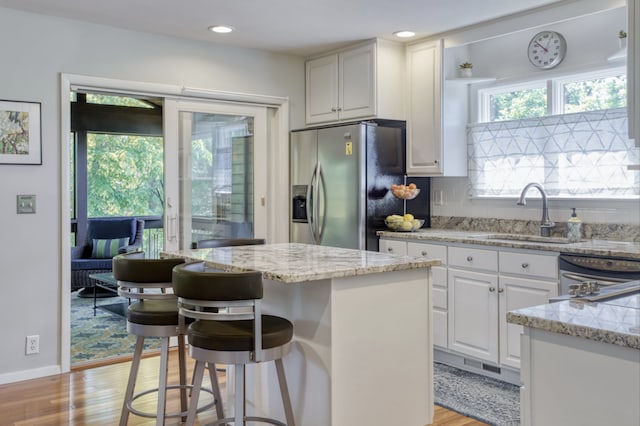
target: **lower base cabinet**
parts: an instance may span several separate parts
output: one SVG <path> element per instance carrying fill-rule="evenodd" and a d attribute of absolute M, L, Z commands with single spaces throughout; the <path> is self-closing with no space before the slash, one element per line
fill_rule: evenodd
<path fill-rule="evenodd" d="M 435 244 L 431 241 L 419 242 L 409 242 L 391 239 L 380 239 L 380 251 L 401 255 L 421 256 L 442 259 L 442 266 L 432 268 L 433 280 L 432 296 L 433 300 L 433 344 L 440 349 L 490 363 L 499 367 L 505 366 L 516 370 L 520 368 L 520 337 L 524 328 L 506 322 L 506 313 L 517 309 L 546 304 L 550 298 L 558 295 L 557 253 L 527 250 L 478 247 L 470 244 Z"/>
<path fill-rule="evenodd" d="M 500 334 L 499 338 L 500 344 L 500 353 L 499 360 L 500 364 L 520 369 L 521 345 L 520 339 L 523 332 L 523 327 L 515 324 L 510 324 L 506 322 L 506 312 L 533 306 L 548 304 L 549 298 L 557 296 L 557 282 L 529 279 L 500 275 L 499 280 L 500 289 L 503 290 L 499 298 L 499 305 L 498 309 L 500 313 L 499 326 Z"/>
<path fill-rule="evenodd" d="M 498 299 L 497 292 L 498 280 L 496 274 L 462 270 L 450 267 L 448 273 L 448 286 L 450 303 L 448 329 L 449 336 L 448 349 L 497 364 L 498 360 L 498 324 L 499 320 L 498 311 Z"/>

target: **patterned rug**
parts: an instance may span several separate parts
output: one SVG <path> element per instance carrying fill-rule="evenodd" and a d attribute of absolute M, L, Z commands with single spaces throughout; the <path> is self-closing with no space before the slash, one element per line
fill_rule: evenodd
<path fill-rule="evenodd" d="M 73 367 L 84 363 L 100 361 L 125 355 L 132 355 L 134 350 L 135 338 L 126 332 L 126 322 L 124 317 L 115 313 L 123 314 L 126 307 L 127 299 L 116 297 L 98 298 L 97 304 L 107 307 L 97 309 L 94 317 L 93 298 L 79 298 L 77 292 L 71 292 L 71 363 Z M 159 339 L 147 338 L 144 350 L 158 349 L 160 345 Z"/>
<path fill-rule="evenodd" d="M 434 363 L 434 373 L 435 403 L 441 406 L 494 426 L 520 426 L 519 399 L 519 387 L 515 385 L 462 370 L 438 363 Z"/>

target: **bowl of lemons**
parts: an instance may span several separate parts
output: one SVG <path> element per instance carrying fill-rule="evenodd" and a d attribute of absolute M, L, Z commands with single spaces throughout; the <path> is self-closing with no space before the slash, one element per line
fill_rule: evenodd
<path fill-rule="evenodd" d="M 411 232 L 416 230 L 422 227 L 425 221 L 421 219 L 417 219 L 411 214 L 406 214 L 402 215 L 390 215 L 385 218 L 385 224 L 390 230 L 394 231 L 407 232 Z"/>

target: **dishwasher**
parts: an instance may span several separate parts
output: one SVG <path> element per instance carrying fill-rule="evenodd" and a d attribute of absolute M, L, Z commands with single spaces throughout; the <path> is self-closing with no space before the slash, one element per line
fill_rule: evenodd
<path fill-rule="evenodd" d="M 640 280 L 640 259 L 620 258 L 600 256 L 568 254 L 562 253 L 559 257 L 560 295 L 569 295 L 570 285 L 581 284 L 588 281 L 591 282 L 595 281 L 601 288 L 631 281 Z"/>

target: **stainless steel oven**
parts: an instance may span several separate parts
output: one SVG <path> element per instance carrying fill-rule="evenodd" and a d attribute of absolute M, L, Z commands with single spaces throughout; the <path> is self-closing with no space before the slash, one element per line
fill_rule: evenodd
<path fill-rule="evenodd" d="M 640 280 L 640 259 L 617 258 L 585 255 L 566 254 L 562 253 L 559 257 L 560 291 L 560 295 L 569 295 L 569 286 L 573 284 L 580 284 L 587 281 L 596 281 L 600 287 L 612 285 L 635 280 Z"/>

